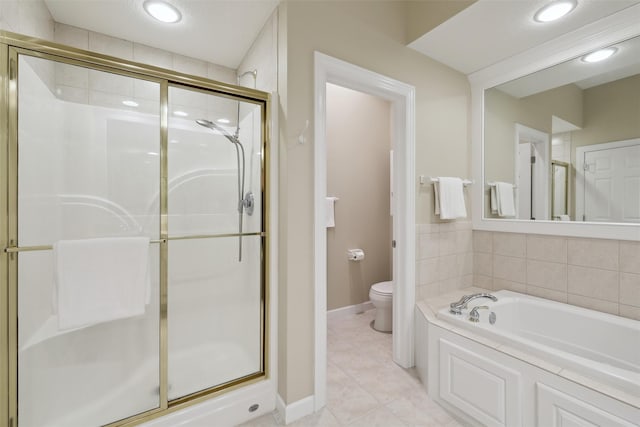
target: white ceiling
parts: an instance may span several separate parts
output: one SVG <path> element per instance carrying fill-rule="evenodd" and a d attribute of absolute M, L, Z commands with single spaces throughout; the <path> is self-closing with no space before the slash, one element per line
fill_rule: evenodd
<path fill-rule="evenodd" d="M 269 17 L 277 6 L 279 0 L 168 0 L 182 12 L 182 20 L 175 24 L 163 24 L 148 16 L 142 6 L 144 0 L 44 0 L 56 22 L 78 27 L 162 49 L 236 69 Z"/>
<path fill-rule="evenodd" d="M 410 47 L 465 74 L 470 74 L 516 54 L 522 52 L 609 15 L 629 7 L 640 2 L 640 0 L 578 0 L 578 5 L 570 14 L 555 22 L 543 24 L 533 20 L 533 16 L 538 9 L 549 2 L 549 0 L 478 0 L 478 1 L 410 44 Z"/>

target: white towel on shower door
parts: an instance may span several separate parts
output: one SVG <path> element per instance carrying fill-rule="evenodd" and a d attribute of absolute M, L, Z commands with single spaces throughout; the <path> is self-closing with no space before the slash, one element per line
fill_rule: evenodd
<path fill-rule="evenodd" d="M 127 237 L 123 238 L 104 238 L 60 241 L 54 244 L 54 272 L 57 296 L 58 328 L 62 330 L 89 326 L 95 324 L 144 314 L 150 287 L 148 271 L 149 267 L 149 239 L 145 237 Z"/>

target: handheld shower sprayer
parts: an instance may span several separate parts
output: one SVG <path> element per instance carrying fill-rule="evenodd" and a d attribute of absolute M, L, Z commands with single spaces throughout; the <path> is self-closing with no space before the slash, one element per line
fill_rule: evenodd
<path fill-rule="evenodd" d="M 237 135 L 232 135 L 222 127 L 209 120 L 203 119 L 197 119 L 196 123 L 213 131 L 221 134 L 233 144 L 236 150 L 237 168 L 237 187 L 238 197 L 239 231 L 239 261 L 242 261 L 242 242 L 243 220 L 243 213 L 246 211 L 248 215 L 252 215 L 254 208 L 254 198 L 253 193 L 249 191 L 246 195 L 244 194 L 245 182 L 245 153 L 244 148 Z"/>

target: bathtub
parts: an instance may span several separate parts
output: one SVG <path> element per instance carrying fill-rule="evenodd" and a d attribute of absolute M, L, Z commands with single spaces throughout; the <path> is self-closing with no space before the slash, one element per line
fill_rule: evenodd
<path fill-rule="evenodd" d="M 418 302 L 416 309 L 416 365 L 418 374 L 431 398 L 469 425 L 513 427 L 518 426 L 544 427 L 566 425 L 599 425 L 628 427 L 640 425 L 640 322 L 510 291 L 493 292 L 478 288 L 469 288 L 436 298 Z M 464 294 L 489 292 L 498 298 L 495 302 L 485 298 L 473 300 L 459 316 L 449 312 L 449 303 L 456 301 Z M 476 306 L 488 306 L 480 311 L 479 323 L 469 321 L 469 313 Z"/>
<path fill-rule="evenodd" d="M 514 292 L 504 290 L 491 293 L 498 298 L 497 302 L 482 298 L 472 301 L 462 315 L 454 315 L 446 308 L 440 309 L 436 315 L 439 319 L 489 338 L 500 343 L 506 343 L 521 350 L 562 367 L 569 367 L 573 370 L 636 396 L 640 396 L 640 322 L 608 314 Z M 488 310 L 479 310 L 480 321 L 475 323 L 468 320 L 468 314 L 474 306 L 489 306 Z M 495 313 L 495 323 L 490 325 L 489 318 L 490 312 Z"/>

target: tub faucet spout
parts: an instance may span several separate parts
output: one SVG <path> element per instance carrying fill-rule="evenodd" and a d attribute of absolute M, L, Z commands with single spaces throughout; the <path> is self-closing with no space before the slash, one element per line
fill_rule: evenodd
<path fill-rule="evenodd" d="M 465 295 L 457 301 L 450 304 L 450 312 L 454 314 L 458 315 L 462 314 L 462 310 L 467 308 L 468 303 L 475 299 L 482 298 L 488 298 L 495 302 L 498 298 L 488 293 L 475 293 L 477 294 Z"/>

